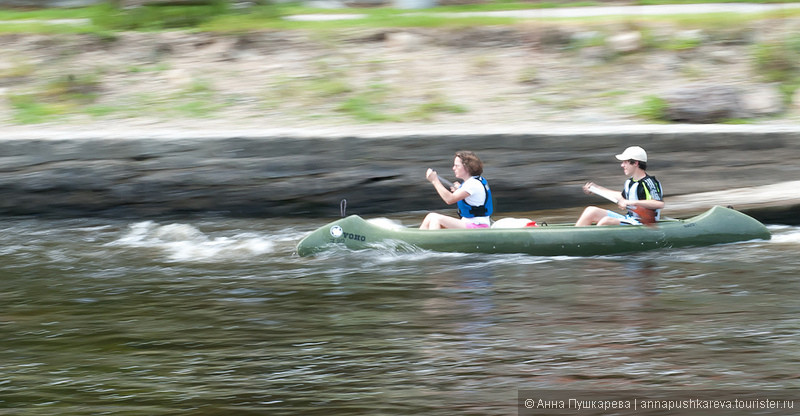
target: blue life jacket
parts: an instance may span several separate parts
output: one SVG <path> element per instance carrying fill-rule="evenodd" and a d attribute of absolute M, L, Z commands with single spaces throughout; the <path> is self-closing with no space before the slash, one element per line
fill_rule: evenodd
<path fill-rule="evenodd" d="M 479 206 L 473 206 L 468 204 L 464 199 L 457 202 L 459 216 L 463 218 L 469 218 L 491 216 L 493 212 L 492 195 L 488 183 L 485 178 L 479 176 L 474 177 L 478 179 L 484 188 L 486 196 L 484 204 Z"/>

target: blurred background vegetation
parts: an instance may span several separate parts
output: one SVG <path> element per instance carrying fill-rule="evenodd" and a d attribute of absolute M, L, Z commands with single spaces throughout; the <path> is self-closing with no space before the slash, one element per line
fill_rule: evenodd
<path fill-rule="evenodd" d="M 472 1 L 440 1 L 436 7 L 420 10 L 399 9 L 389 0 L 338 1 L 334 3 L 218 0 L 127 0 L 91 1 L 80 7 L 34 7 L 24 0 L 0 0 L 0 34 L 88 34 L 101 40 L 114 41 L 123 32 L 157 32 L 179 30 L 185 33 L 241 34 L 252 31 L 298 29 L 323 32 L 338 28 L 468 27 L 525 24 L 519 19 L 504 17 L 446 15 L 442 12 L 511 10 L 609 5 L 621 5 L 619 1 L 568 2 Z M 9 56 L 0 70 L 0 87 L 6 86 L 4 94 L 18 124 L 37 123 L 76 113 L 99 117 L 115 114 L 135 117 L 148 109 L 159 115 L 177 111 L 188 117 L 213 117 L 218 110 L 232 105 L 208 79 L 194 78 L 182 84 L 181 89 L 158 95 L 140 94 L 129 103 L 100 104 L 105 80 L 120 72 L 131 78 L 144 71 L 169 76 L 176 71 L 166 60 L 114 69 L 96 67 L 91 71 L 73 71 L 53 76 L 57 69 L 44 67 L 23 56 Z M 401 112 L 389 113 L 381 108 L 397 107 L 399 93 L 383 83 L 359 87 L 348 79 L 347 67 L 339 67 L 335 70 L 317 71 L 312 78 L 272 76 L 269 96 L 261 99 L 271 107 L 280 108 L 282 102 L 299 101 L 307 96 L 306 110 L 323 101 L 325 107 L 363 122 L 427 120 L 437 113 L 463 114 L 470 111 L 469 106 L 454 101 L 444 93 L 433 93 Z M 609 22 L 643 33 L 644 51 L 697 51 L 707 42 L 724 46 L 733 31 L 745 32 L 751 22 L 800 18 L 800 9 L 744 14 L 726 13 L 683 15 L 555 19 L 551 20 L 584 26 L 591 37 L 573 37 L 560 49 L 568 53 L 578 53 L 583 49 L 603 47 L 610 35 L 597 28 Z M 754 40 L 747 51 L 753 69 L 760 79 L 779 88 L 786 103 L 790 104 L 800 86 L 800 33 L 790 31 L 780 36 Z M 644 120 L 663 121 L 665 101 L 650 94 L 624 110 Z M 518 74 L 519 84 L 538 85 L 531 100 L 549 106 L 553 96 L 568 97 L 563 91 L 547 94 L 534 64 Z M 673 26 L 703 30 L 709 37 L 652 36 L 647 23 L 667 22 Z M 359 14 L 358 19 L 292 21 L 287 15 Z M 561 111 L 569 111 L 584 105 L 592 97 L 585 94 L 578 98 L 565 98 L 552 105 Z M 593 94 L 597 101 L 613 102 L 628 93 L 617 88 Z M 625 3 L 632 5 L 699 3 L 691 0 L 639 0 Z M 608 70 L 625 71 L 624 56 L 610 58 Z M 484 57 L 475 67 L 491 66 L 490 58 Z M 578 89 L 582 82 L 575 82 L 572 88 Z M 736 34 L 734 38 L 744 38 L 747 34 Z M 778 0 L 757 3 L 782 3 Z M 28 81 L 24 90 L 20 81 Z M 689 73 L 687 78 L 700 78 Z M 366 66 L 382 66 L 374 62 Z"/>

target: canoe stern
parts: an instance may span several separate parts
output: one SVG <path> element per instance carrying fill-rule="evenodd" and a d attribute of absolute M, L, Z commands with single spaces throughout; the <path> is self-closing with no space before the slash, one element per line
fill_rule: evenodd
<path fill-rule="evenodd" d="M 715 206 L 706 212 L 686 221 L 685 227 L 697 227 L 694 237 L 695 245 L 701 245 L 725 243 L 753 240 L 771 240 L 771 234 L 765 225 L 751 217 L 734 209 L 720 206 Z"/>

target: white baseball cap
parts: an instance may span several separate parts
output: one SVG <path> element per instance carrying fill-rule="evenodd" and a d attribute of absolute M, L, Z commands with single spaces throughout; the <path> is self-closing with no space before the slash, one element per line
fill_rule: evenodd
<path fill-rule="evenodd" d="M 638 146 L 633 146 L 629 147 L 621 154 L 616 155 L 617 159 L 622 161 L 627 160 L 635 160 L 645 162 L 647 162 L 647 155 L 644 149 Z"/>

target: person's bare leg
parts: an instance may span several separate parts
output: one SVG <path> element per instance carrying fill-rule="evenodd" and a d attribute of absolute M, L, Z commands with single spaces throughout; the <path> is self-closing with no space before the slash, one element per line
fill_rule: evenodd
<path fill-rule="evenodd" d="M 588 206 L 583 212 L 579 218 L 575 225 L 578 226 L 588 226 L 599 222 L 606 217 L 607 210 L 594 206 Z"/>
<path fill-rule="evenodd" d="M 426 229 L 426 230 L 430 228 L 431 217 L 432 213 L 429 213 L 423 220 L 423 221 L 420 226 L 419 229 Z"/>
<path fill-rule="evenodd" d="M 617 225 L 621 224 L 621 220 L 617 218 L 614 218 L 606 216 L 599 221 L 597 223 L 598 226 Z"/>
<path fill-rule="evenodd" d="M 420 229 L 424 229 L 433 230 L 445 228 L 466 228 L 466 224 L 459 219 L 436 213 L 429 213 L 425 218 L 420 226 Z"/>
<path fill-rule="evenodd" d="M 431 213 L 425 218 L 429 217 L 427 230 L 438 230 L 442 228 L 440 222 L 439 217 L 440 219 L 441 215 L 436 213 Z"/>
<path fill-rule="evenodd" d="M 466 223 L 458 218 L 451 217 L 442 215 L 442 216 L 438 217 L 438 221 L 441 228 L 456 229 L 466 229 Z"/>
<path fill-rule="evenodd" d="M 420 229 L 433 230 L 437 230 L 442 228 L 440 218 L 443 217 L 441 214 L 435 213 L 428 213 L 420 226 Z"/>

